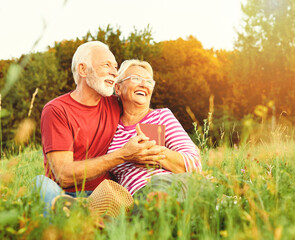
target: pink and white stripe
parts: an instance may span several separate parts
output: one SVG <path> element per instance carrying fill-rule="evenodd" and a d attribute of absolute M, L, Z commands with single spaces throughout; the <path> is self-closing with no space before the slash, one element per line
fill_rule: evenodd
<path fill-rule="evenodd" d="M 178 152 L 182 155 L 186 171 L 186 172 L 201 171 L 200 153 L 198 149 L 170 110 L 166 108 L 162 109 L 158 109 L 154 110 L 145 116 L 139 123 L 157 124 L 166 126 L 165 139 L 165 146 L 170 149 Z M 125 187 L 132 195 L 147 184 L 152 175 L 163 174 L 172 174 L 172 172 L 162 169 L 157 169 L 141 167 L 136 167 L 133 163 L 127 162 L 114 167 L 111 171 L 117 179 L 118 183 Z M 108 150 L 108 153 L 112 152 L 122 147 L 132 137 L 136 136 L 135 125 L 129 126 L 125 126 L 120 122 L 112 142 Z"/>

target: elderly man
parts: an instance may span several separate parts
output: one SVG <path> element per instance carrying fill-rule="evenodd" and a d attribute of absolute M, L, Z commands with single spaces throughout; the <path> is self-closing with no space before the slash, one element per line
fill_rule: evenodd
<path fill-rule="evenodd" d="M 74 79 L 77 86 L 75 90 L 59 97 L 46 104 L 42 112 L 41 121 L 41 130 L 46 176 L 37 176 L 37 184 L 44 196 L 47 206 L 51 206 L 51 201 L 64 190 L 66 194 L 76 197 L 78 192 L 83 191 L 89 196 L 94 189 L 105 179 L 111 178 L 108 171 L 117 165 L 136 158 L 140 158 L 152 161 L 161 158 L 165 157 L 161 152 L 165 149 L 158 148 L 150 149 L 156 142 L 148 140 L 144 135 L 140 135 L 131 139 L 125 146 L 112 153 L 106 155 L 109 146 L 116 130 L 119 120 L 121 110 L 116 97 L 112 96 L 113 90 L 117 75 L 117 63 L 114 56 L 109 49 L 107 45 L 97 41 L 85 43 L 78 47 L 72 59 L 72 70 Z"/>

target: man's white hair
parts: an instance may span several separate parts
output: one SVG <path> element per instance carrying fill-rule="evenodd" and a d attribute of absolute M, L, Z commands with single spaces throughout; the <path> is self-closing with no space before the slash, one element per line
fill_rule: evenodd
<path fill-rule="evenodd" d="M 153 78 L 153 71 L 151 66 L 148 62 L 144 61 L 141 61 L 136 59 L 132 59 L 130 60 L 126 60 L 122 63 L 118 72 L 117 83 L 120 83 L 121 79 L 122 81 L 124 77 L 124 75 L 127 70 L 128 69 L 133 66 L 138 66 L 143 68 L 147 70 L 152 76 Z"/>
<path fill-rule="evenodd" d="M 101 47 L 105 48 L 109 50 L 109 47 L 105 44 L 99 41 L 89 41 L 91 42 L 87 42 L 79 46 L 73 56 L 72 60 L 72 64 L 71 68 L 73 75 L 74 80 L 76 84 L 77 84 L 79 77 L 77 70 L 77 66 L 81 63 L 85 63 L 87 66 L 87 68 L 91 68 L 92 66 L 92 53 L 91 49 L 94 47 Z"/>

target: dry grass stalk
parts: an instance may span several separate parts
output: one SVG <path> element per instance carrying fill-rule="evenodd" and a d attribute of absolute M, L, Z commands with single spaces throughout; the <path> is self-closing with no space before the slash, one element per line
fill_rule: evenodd
<path fill-rule="evenodd" d="M 197 123 L 198 129 L 200 126 L 199 121 L 197 119 L 195 115 L 192 111 L 190 107 L 189 106 L 185 106 L 185 109 L 188 114 L 192 120 L 193 122 Z"/>
<path fill-rule="evenodd" d="M 214 109 L 214 96 L 212 93 L 209 98 L 209 113 L 210 111 L 213 115 Z"/>
<path fill-rule="evenodd" d="M 38 92 L 38 88 L 37 87 L 34 93 L 33 93 L 31 102 L 29 110 L 28 117 L 30 117 L 32 110 L 34 101 L 36 96 Z"/>
<path fill-rule="evenodd" d="M 35 121 L 29 118 L 25 118 L 20 124 L 16 132 L 15 138 L 14 139 L 17 144 L 22 144 L 27 143 L 34 130 L 36 125 Z"/>

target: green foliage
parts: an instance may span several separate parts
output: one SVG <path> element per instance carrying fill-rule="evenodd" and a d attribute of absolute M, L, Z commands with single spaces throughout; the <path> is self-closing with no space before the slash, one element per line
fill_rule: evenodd
<path fill-rule="evenodd" d="M 15 144 L 14 139 L 22 122 L 27 118 L 31 103 L 33 93 L 38 89 L 30 118 L 34 120 L 35 124 L 35 128 L 34 137 L 31 141 L 35 143 L 40 143 L 40 130 L 39 126 L 41 114 L 44 105 L 55 97 L 73 90 L 75 85 L 72 75 L 71 68 L 72 57 L 78 46 L 87 41 L 96 40 L 102 41 L 109 45 L 111 51 L 115 54 L 119 64 L 124 60 L 131 57 L 148 60 L 152 58 L 157 52 L 157 46 L 152 44 L 151 30 L 149 27 L 141 31 L 134 30 L 127 39 L 122 39 L 120 29 L 113 29 L 109 24 L 105 29 L 99 28 L 97 33 L 93 35 L 89 32 L 82 39 L 70 40 L 65 40 L 61 42 L 57 42 L 44 53 L 36 53 L 24 56 L 17 61 L 0 61 L 0 68 L 1 104 L 1 145 L 8 151 L 12 152 L 19 149 Z M 1 148 L 1 156 L 2 154 L 2 146 Z"/>
<path fill-rule="evenodd" d="M 242 6 L 245 16 L 244 29 L 240 32 L 235 51 L 204 49 L 201 43 L 193 35 L 187 38 L 161 42 L 157 43 L 153 41 L 152 30 L 149 26 L 142 30 L 135 29 L 127 38 L 123 37 L 119 28 L 115 28 L 109 25 L 104 28 L 99 27 L 96 33 L 87 32 L 84 37 L 57 42 L 45 52 L 28 55 L 16 60 L 0 60 L 1 114 L 1 146 L 10 151 L 17 149 L 13 140 L 20 123 L 26 118 L 29 110 L 33 93 L 39 88 L 31 115 L 36 124 L 34 139 L 30 140 L 40 144 L 39 121 L 44 104 L 55 97 L 75 89 L 75 85 L 71 71 L 71 63 L 73 54 L 78 46 L 87 41 L 97 40 L 107 43 L 114 54 L 119 65 L 126 59 L 136 58 L 150 62 L 153 68 L 156 85 L 151 102 L 151 107 L 156 108 L 169 107 L 187 132 L 193 132 L 191 121 L 201 123 L 207 118 L 207 112 L 212 112 L 213 123 L 209 133 L 209 144 L 215 146 L 225 141 L 232 146 L 241 140 L 239 133 L 244 127 L 242 122 L 245 117 L 252 115 L 255 122 L 264 121 L 274 116 L 281 118 L 281 113 L 286 114 L 286 121 L 293 125 L 294 101 L 295 62 L 294 45 L 294 1 L 255 1 L 249 0 Z M 253 115 L 258 105 L 267 106 L 268 111 L 263 119 Z M 243 140 L 248 138 L 242 135 Z"/>
<path fill-rule="evenodd" d="M 2 91 L 1 92 L 1 96 L 4 98 L 13 86 L 18 80 L 20 74 L 23 69 L 22 69 L 20 65 L 16 64 L 11 64 L 8 70 L 7 75 L 7 80 L 5 85 Z"/>
<path fill-rule="evenodd" d="M 15 61 L 11 60 L 0 60 L 0 86 L 1 90 L 4 88 L 5 84 L 5 79 L 4 79 L 7 74 L 10 64 L 11 64 Z"/>
<path fill-rule="evenodd" d="M 27 117 L 30 108 L 32 96 L 37 87 L 39 90 L 35 100 L 31 116 L 30 116 L 37 124 L 39 127 L 41 112 L 43 107 L 47 102 L 61 94 L 66 84 L 65 74 L 59 71 L 59 66 L 54 53 L 50 52 L 46 52 L 44 53 L 37 53 L 26 56 L 29 58 L 23 70 L 17 73 L 18 80 L 13 85 L 13 90 L 2 99 L 2 106 L 6 111 L 6 116 L 1 119 L 2 125 L 3 142 L 6 147 L 10 147 L 14 145 L 13 141 L 16 129 L 17 129 L 21 121 Z M 35 131 L 36 142 L 40 142 L 40 131 L 38 126 Z M 9 81 L 10 74 L 8 74 L 5 79 Z"/>
<path fill-rule="evenodd" d="M 61 42 L 55 42 L 54 47 L 49 49 L 49 52 L 51 52 L 55 53 L 58 68 L 59 72 L 62 72 L 65 79 L 66 83 L 62 89 L 63 92 L 65 93 L 75 88 L 75 84 L 73 78 L 73 76 L 71 70 L 72 57 L 78 46 L 85 42 L 86 41 L 82 40 L 76 39 L 75 41 L 71 40 L 65 40 Z"/>
<path fill-rule="evenodd" d="M 256 104 L 266 104 L 272 99 L 275 103 L 277 111 L 277 116 L 284 111 L 289 115 L 294 114 L 293 100 L 291 94 L 295 89 L 295 70 L 294 66 L 295 46 L 295 0 L 249 0 L 241 7 L 245 15 L 244 22 L 244 28 L 238 35 L 238 40 L 236 44 L 238 51 L 234 59 L 235 63 L 232 69 L 234 80 L 238 82 L 238 91 L 243 94 L 237 97 L 244 100 L 242 108 L 239 113 L 240 117 L 252 112 Z M 237 100 L 235 104 L 239 105 Z"/>
<path fill-rule="evenodd" d="M 0 239 L 45 239 L 51 237 L 55 239 L 75 239 L 79 238 L 88 239 L 219 239 L 223 238 L 232 239 L 292 239 L 295 233 L 294 224 L 295 218 L 292 210 L 295 206 L 294 198 L 295 190 L 295 164 L 293 160 L 295 156 L 295 145 L 293 141 L 285 142 L 275 137 L 271 144 L 246 145 L 236 148 L 222 147 L 201 152 L 203 169 L 203 174 L 193 174 L 189 182 L 188 195 L 184 203 L 180 203 L 168 196 L 165 202 L 154 200 L 149 203 L 144 201 L 136 202 L 141 208 L 141 215 L 126 215 L 122 213 L 118 218 L 104 221 L 105 229 L 99 229 L 97 223 L 99 219 L 93 217 L 91 213 L 78 204 L 73 209 L 69 217 L 61 210 L 55 214 L 51 213 L 46 217 L 42 216 L 44 206 L 33 190 L 32 181 L 35 176 L 43 173 L 43 158 L 41 150 L 27 149 L 19 156 L 5 159 L 0 162 L 0 210 L 1 214 L 0 223 Z"/>
<path fill-rule="evenodd" d="M 194 129 L 194 131 L 192 137 L 197 146 L 202 150 L 207 149 L 210 147 L 209 144 L 209 133 L 211 122 L 212 113 L 209 113 L 209 118 L 204 120 L 204 124 L 203 131 L 199 130 L 198 126 L 196 122 L 193 123 Z"/>
<path fill-rule="evenodd" d="M 191 122 L 196 120 L 190 118 L 190 115 L 185 111 L 188 106 L 199 121 L 207 117 L 207 113 L 209 109 L 210 84 L 210 80 L 219 78 L 218 67 L 218 63 L 216 58 L 212 52 L 204 49 L 199 41 L 191 36 L 186 40 L 180 39 L 173 41 L 167 41 L 159 43 L 160 49 L 160 56 L 152 60 L 151 62 L 155 72 L 155 78 L 157 82 L 155 91 L 152 100 L 152 106 L 156 108 L 161 107 L 169 107 L 186 130 L 192 130 Z"/>
<path fill-rule="evenodd" d="M 158 57 L 159 52 L 158 45 L 153 42 L 152 33 L 152 29 L 148 26 L 143 31 L 139 31 L 135 29 L 134 30 L 130 35 L 127 40 L 124 41 L 125 51 L 124 56 L 124 60 L 133 59 L 137 59 L 146 61 L 150 62 L 157 57 Z"/>

